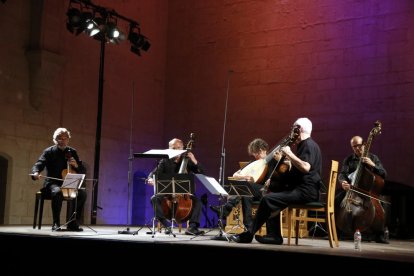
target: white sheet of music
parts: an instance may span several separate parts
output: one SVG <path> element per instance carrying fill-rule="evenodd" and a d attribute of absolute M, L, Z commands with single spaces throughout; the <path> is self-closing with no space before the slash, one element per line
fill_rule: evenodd
<path fill-rule="evenodd" d="M 218 195 L 228 195 L 228 194 L 224 188 L 217 182 L 217 180 L 212 177 L 206 176 L 202 174 L 195 174 L 195 175 L 209 191 L 210 193 Z"/>
<path fill-rule="evenodd" d="M 147 151 L 142 154 L 153 155 L 168 155 L 168 156 L 170 159 L 182 154 L 182 153 L 186 152 L 186 150 L 182 150 L 168 149 L 154 149 Z"/>

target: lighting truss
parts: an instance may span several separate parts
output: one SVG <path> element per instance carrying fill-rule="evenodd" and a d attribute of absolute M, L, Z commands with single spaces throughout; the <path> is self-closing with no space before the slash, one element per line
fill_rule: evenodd
<path fill-rule="evenodd" d="M 88 0 L 70 0 L 67 12 L 67 18 L 66 27 L 68 31 L 75 35 L 79 35 L 83 33 L 97 40 L 118 44 L 128 39 L 131 44 L 130 51 L 140 56 L 142 50 L 147 52 L 151 45 L 147 37 L 142 34 L 138 22 L 118 14 L 115 10 L 96 5 Z M 117 23 L 125 20 L 129 25 L 128 36 L 125 35 L 125 33 Z"/>

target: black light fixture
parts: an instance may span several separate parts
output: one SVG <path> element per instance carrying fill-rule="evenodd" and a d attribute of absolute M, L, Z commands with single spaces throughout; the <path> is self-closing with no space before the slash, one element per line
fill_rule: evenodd
<path fill-rule="evenodd" d="M 81 12 L 80 10 L 76 8 L 70 7 L 67 12 L 67 21 L 66 26 L 67 30 L 74 34 L 78 35 L 81 32 L 78 32 L 78 28 L 80 27 L 81 23 Z"/>
<path fill-rule="evenodd" d="M 131 22 L 128 37 L 129 42 L 130 40 L 131 46 L 130 50 L 134 53 L 140 56 L 141 55 L 140 50 L 141 49 L 147 52 L 151 45 L 148 40 L 145 36 L 141 34 L 140 28 L 136 25 L 132 23 Z"/>
<path fill-rule="evenodd" d="M 70 0 L 68 9 L 66 26 L 69 32 L 77 35 L 84 33 L 92 37 L 97 40 L 118 44 L 127 39 L 124 31 L 122 31 L 118 24 L 119 21 L 125 21 L 129 23 L 130 29 L 129 27 L 128 39 L 131 44 L 131 51 L 140 56 L 140 50 L 147 51 L 151 47 L 147 37 L 141 34 L 141 31 L 137 22 L 125 17 L 110 9 L 93 4 L 90 0 Z"/>

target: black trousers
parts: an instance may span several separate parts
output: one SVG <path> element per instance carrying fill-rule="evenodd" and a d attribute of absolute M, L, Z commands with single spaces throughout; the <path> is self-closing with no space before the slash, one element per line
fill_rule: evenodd
<path fill-rule="evenodd" d="M 299 189 L 294 189 L 294 190 L 275 193 L 269 193 L 263 196 L 260 202 L 259 207 L 257 211 L 256 216 L 250 229 L 249 230 L 252 234 L 256 233 L 262 226 L 266 222 L 268 227 L 267 226 L 268 235 L 272 235 L 276 237 L 283 237 L 280 228 L 280 212 L 286 208 L 288 204 L 297 203 L 302 203 L 309 202 L 315 199 L 306 198 Z M 275 216 L 271 216 L 274 211 L 278 214 Z"/>
<path fill-rule="evenodd" d="M 61 187 L 55 184 L 49 186 L 42 189 L 45 195 L 51 197 L 51 201 L 53 221 L 54 224 L 60 224 L 60 215 L 64 198 L 62 192 Z M 84 205 L 86 201 L 87 195 L 86 191 L 83 189 L 78 189 L 77 193 L 77 197 L 73 200 L 68 202 L 70 205 L 70 217 L 75 212 L 76 207 L 76 222 L 78 225 L 82 217 Z"/>

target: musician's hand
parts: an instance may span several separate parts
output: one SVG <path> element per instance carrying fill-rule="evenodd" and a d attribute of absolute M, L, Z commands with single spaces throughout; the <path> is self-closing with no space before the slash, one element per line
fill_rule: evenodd
<path fill-rule="evenodd" d="M 78 165 L 76 161 L 72 156 L 68 161 L 71 166 L 75 168 L 78 168 Z"/>
<path fill-rule="evenodd" d="M 277 161 L 279 161 L 282 157 L 282 152 L 278 151 L 275 151 L 274 155 L 274 159 Z"/>
<path fill-rule="evenodd" d="M 41 176 L 39 173 L 40 172 L 36 172 L 31 175 L 33 181 L 34 180 L 39 180 Z"/>
<path fill-rule="evenodd" d="M 373 168 L 374 166 L 375 168 L 375 163 L 368 157 L 361 157 L 361 161 L 369 166 Z"/>
<path fill-rule="evenodd" d="M 153 178 L 147 178 L 146 183 L 152 186 L 154 186 L 155 185 L 154 180 Z"/>
<path fill-rule="evenodd" d="M 188 159 L 189 158 L 196 166 L 198 162 L 195 157 L 193 153 L 192 152 L 188 152 L 187 155 Z"/>
<path fill-rule="evenodd" d="M 284 146 L 286 147 L 282 147 L 280 150 L 283 154 L 287 156 L 291 156 L 293 154 L 290 147 L 288 146 Z"/>
<path fill-rule="evenodd" d="M 342 188 L 347 191 L 348 190 L 350 189 L 350 184 L 346 181 L 342 181 L 341 184 Z"/>

